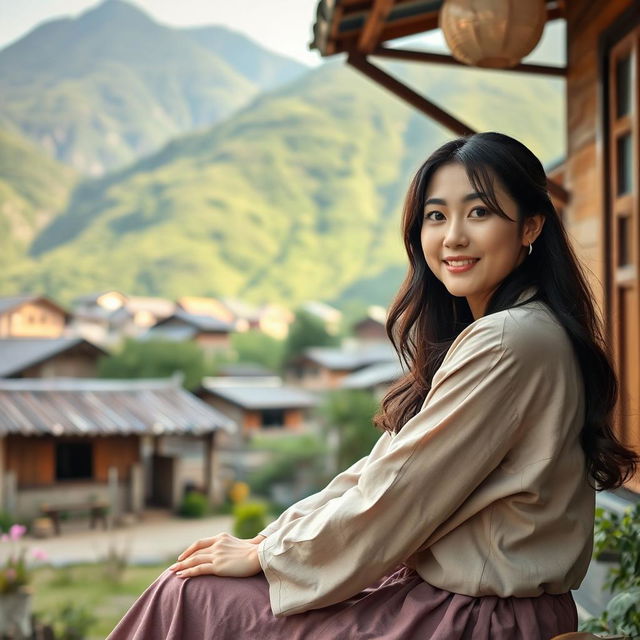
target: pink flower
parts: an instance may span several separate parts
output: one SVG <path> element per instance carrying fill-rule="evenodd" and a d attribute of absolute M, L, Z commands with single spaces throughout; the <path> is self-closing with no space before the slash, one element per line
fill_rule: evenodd
<path fill-rule="evenodd" d="M 20 539 L 26 532 L 26 527 L 22 525 L 18 524 L 13 524 L 9 530 L 9 536 L 12 540 L 16 541 Z"/>
<path fill-rule="evenodd" d="M 31 554 L 34 559 L 40 561 L 47 561 L 48 559 L 48 555 L 47 553 L 44 549 L 36 547 L 32 549 Z"/>

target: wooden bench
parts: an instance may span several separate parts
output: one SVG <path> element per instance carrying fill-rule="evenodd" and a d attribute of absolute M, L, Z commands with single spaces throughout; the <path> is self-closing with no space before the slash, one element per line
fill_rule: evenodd
<path fill-rule="evenodd" d="M 55 505 L 43 504 L 41 507 L 41 512 L 52 520 L 56 535 L 60 535 L 60 516 L 62 513 L 75 512 L 88 512 L 90 515 L 90 528 L 94 529 L 99 521 L 101 522 L 104 529 L 107 529 L 107 521 L 106 517 L 108 508 L 106 504 L 97 502 L 79 503 L 60 505 Z"/>

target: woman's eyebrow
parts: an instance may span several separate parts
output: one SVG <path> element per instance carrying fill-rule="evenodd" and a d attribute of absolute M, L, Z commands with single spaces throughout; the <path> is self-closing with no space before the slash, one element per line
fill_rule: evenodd
<path fill-rule="evenodd" d="M 466 195 L 462 198 L 462 202 L 466 202 L 472 200 L 481 199 L 487 195 L 483 193 L 476 192 L 470 193 Z M 447 205 L 446 200 L 439 198 L 430 198 L 425 201 L 425 206 L 430 204 Z"/>

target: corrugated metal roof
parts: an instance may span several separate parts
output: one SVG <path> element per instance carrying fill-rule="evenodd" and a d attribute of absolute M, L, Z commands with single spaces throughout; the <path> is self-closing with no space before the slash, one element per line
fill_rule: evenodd
<path fill-rule="evenodd" d="M 85 344 L 88 348 L 97 350 L 102 354 L 108 353 L 101 348 L 82 338 L 76 337 L 74 338 L 14 338 L 0 339 L 0 378 L 13 375 L 29 367 L 45 361 L 80 345 Z"/>
<path fill-rule="evenodd" d="M 398 357 L 391 343 L 381 342 L 350 349 L 329 347 L 312 347 L 305 350 L 303 355 L 311 360 L 331 370 L 354 370 L 362 367 L 381 362 L 397 361 Z"/>
<path fill-rule="evenodd" d="M 227 383 L 225 379 L 205 378 L 202 383 L 202 387 L 206 392 L 219 397 L 244 409 L 253 410 L 299 408 L 308 408 L 316 405 L 320 401 L 318 396 L 303 390 L 283 385 L 268 384 L 263 386 L 242 383 L 235 385 Z"/>
<path fill-rule="evenodd" d="M 399 361 L 393 361 L 371 365 L 359 370 L 344 377 L 341 384 L 341 388 L 354 389 L 369 389 L 381 384 L 391 383 L 402 377 L 405 373 Z"/>
<path fill-rule="evenodd" d="M 17 433 L 24 435 L 69 435 L 178 434 L 198 435 L 221 429 L 233 432 L 238 428 L 231 419 L 182 388 L 178 378 L 154 380 L 120 380 L 53 378 L 39 379 L 0 380 L 0 434 Z"/>

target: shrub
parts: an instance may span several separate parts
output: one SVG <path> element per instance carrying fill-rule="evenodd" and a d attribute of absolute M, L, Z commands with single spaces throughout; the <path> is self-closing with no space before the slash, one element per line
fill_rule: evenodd
<path fill-rule="evenodd" d="M 233 535 L 239 538 L 253 538 L 262 530 L 266 527 L 266 515 L 267 509 L 265 504 L 260 502 L 243 502 L 235 506 L 233 511 L 234 517 Z"/>
<path fill-rule="evenodd" d="M 634 638 L 640 636 L 640 502 L 628 510 L 621 516 L 614 513 L 608 513 L 602 508 L 596 509 L 594 558 L 613 557 L 616 561 L 616 565 L 610 569 L 604 588 L 613 590 L 614 594 L 600 618 L 593 618 L 585 622 L 580 628 L 585 631 L 626 634 Z"/>
<path fill-rule="evenodd" d="M 209 507 L 207 497 L 201 493 L 196 491 L 190 491 L 186 493 L 179 509 L 179 513 L 182 517 L 189 518 L 199 518 L 203 517 L 209 513 Z"/>
<path fill-rule="evenodd" d="M 76 604 L 70 601 L 62 605 L 52 621 L 55 631 L 55 638 L 58 640 L 84 640 L 88 631 L 97 619 L 84 605 Z"/>

